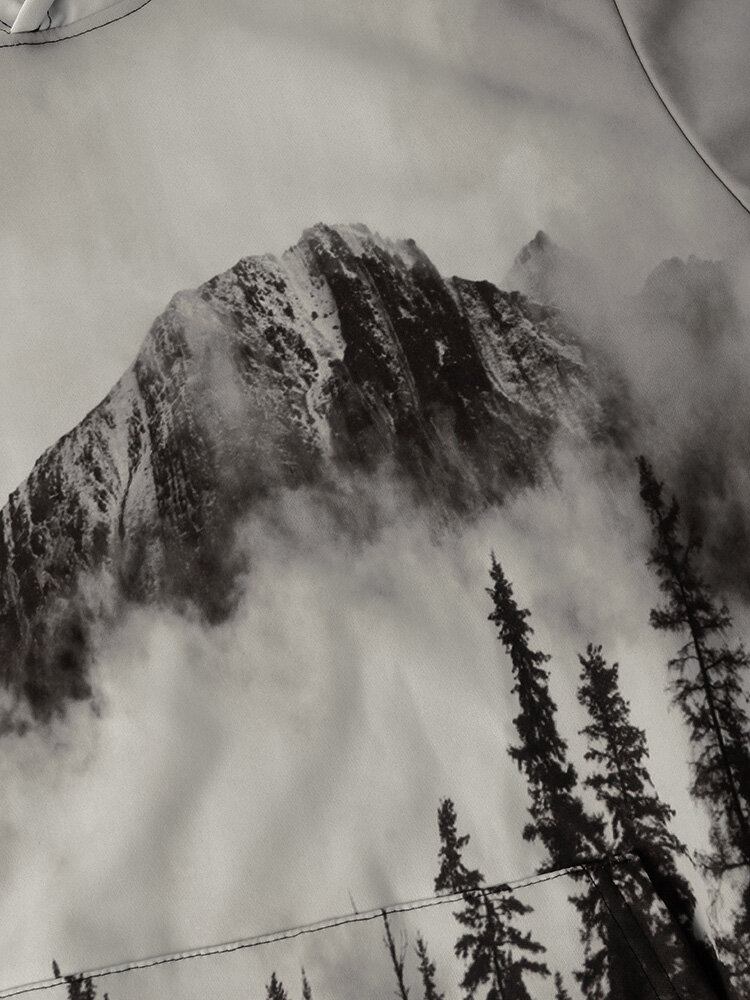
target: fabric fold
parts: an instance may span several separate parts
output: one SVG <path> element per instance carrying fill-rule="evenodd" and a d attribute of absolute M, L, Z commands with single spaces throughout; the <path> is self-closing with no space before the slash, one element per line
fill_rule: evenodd
<path fill-rule="evenodd" d="M 35 31 L 42 27 L 44 21 L 48 19 L 49 12 L 52 5 L 51 0 L 24 0 L 11 28 L 11 33 Z"/>

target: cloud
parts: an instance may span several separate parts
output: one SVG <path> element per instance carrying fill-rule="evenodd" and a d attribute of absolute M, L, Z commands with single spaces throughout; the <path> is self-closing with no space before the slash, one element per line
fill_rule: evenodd
<path fill-rule="evenodd" d="M 687 796 L 687 740 L 664 692 L 669 643 L 646 626 L 655 588 L 643 565 L 643 526 L 630 486 L 573 456 L 561 456 L 562 488 L 523 496 L 467 525 L 437 531 L 385 482 L 374 523 L 363 524 L 373 507 L 350 499 L 362 532 L 345 531 L 316 493 L 297 493 L 248 522 L 242 541 L 252 563 L 245 599 L 231 620 L 210 630 L 188 619 L 136 608 L 103 645 L 95 673 L 98 714 L 80 705 L 48 729 L 5 740 L 0 765 L 5 982 L 45 976 L 53 955 L 68 969 L 294 923 L 350 908 L 349 892 L 360 908 L 429 891 L 435 867 L 434 811 L 440 795 L 452 795 L 488 878 L 527 874 L 538 859 L 518 838 L 526 809 L 522 781 L 506 757 L 514 711 L 507 668 L 486 617 L 487 556 L 494 547 L 532 614 L 540 646 L 554 652 L 552 685 L 577 756 L 576 652 L 595 640 L 616 660 L 637 721 L 649 730 L 656 784 L 678 809 L 678 829 L 692 845 L 701 842 L 705 825 Z M 601 264 L 605 304 L 613 289 L 632 289 L 664 255 L 743 253 L 748 226 L 674 134 L 611 26 L 577 6 L 567 23 L 530 21 L 519 5 L 474 4 L 435 19 L 433 4 L 375 4 L 353 25 L 350 3 L 213 5 L 231 27 L 211 35 L 198 5 L 163 0 L 127 22 L 131 45 L 117 27 L 19 59 L 3 54 L 14 97 L 6 109 L 3 175 L 10 191 L 3 225 L 4 297 L 0 406 L 4 490 L 16 485 L 40 450 L 106 393 L 128 363 L 152 319 L 177 288 L 196 284 L 246 253 L 282 250 L 312 221 L 362 220 L 387 235 L 415 237 L 443 271 L 493 279 L 504 272 L 519 246 L 540 227 Z M 605 317 L 636 384 L 652 405 L 665 378 L 686 438 L 696 427 L 685 402 L 708 383 L 716 389 L 743 353 L 704 365 L 692 350 L 666 348 L 608 308 Z M 150 989 L 135 978 L 111 991 L 121 999 Z M 231 989 L 243 994 L 247 966 L 232 964 Z M 177 996 L 197 989 L 192 970 L 179 973 Z M 649 442 L 678 440 L 662 413 L 663 438 L 649 432 Z M 721 398 L 705 391 L 700 420 Z"/>
<path fill-rule="evenodd" d="M 589 366 L 613 375 L 611 412 L 628 431 L 624 455 L 613 456 L 616 464 L 646 452 L 655 463 L 656 472 L 679 499 L 687 525 L 704 535 L 706 567 L 712 585 L 745 602 L 750 591 L 747 554 L 750 537 L 750 508 L 748 430 L 750 423 L 750 311 L 747 292 L 748 254 L 739 251 L 722 260 L 674 257 L 660 263 L 634 291 L 627 287 L 611 260 L 576 253 L 552 243 L 534 241 L 532 259 L 513 268 L 510 280 L 537 297 L 550 297 L 560 306 L 584 347 Z"/>
<path fill-rule="evenodd" d="M 243 603 L 231 620 L 215 628 L 152 610 L 136 609 L 103 646 L 95 674 L 97 714 L 80 705 L 49 728 L 3 742 L 1 809 L 4 845 L 0 918 L 6 929 L 6 983 L 45 976 L 52 955 L 69 969 L 236 937 L 350 910 L 350 893 L 359 909 L 430 892 L 436 864 L 435 812 L 440 796 L 454 796 L 463 828 L 472 833 L 474 857 L 491 880 L 518 877 L 536 869 L 541 855 L 519 838 L 525 815 L 524 784 L 504 751 L 514 737 L 509 668 L 486 618 L 489 549 L 494 548 L 532 613 L 540 646 L 554 652 L 552 683 L 564 731 L 579 758 L 576 653 L 589 641 L 602 641 L 611 658 L 618 658 L 637 721 L 650 731 L 656 784 L 679 810 L 679 829 L 691 844 L 702 841 L 703 824 L 687 801 L 687 743 L 664 693 L 668 645 L 645 624 L 654 588 L 643 566 L 642 526 L 633 501 L 594 484 L 595 476 L 568 456 L 562 490 L 527 494 L 469 524 L 436 530 L 385 481 L 378 515 L 367 532 L 345 530 L 316 492 L 298 491 L 247 522 L 242 539 L 252 566 Z M 113 996 L 130 996 L 119 982 Z"/>

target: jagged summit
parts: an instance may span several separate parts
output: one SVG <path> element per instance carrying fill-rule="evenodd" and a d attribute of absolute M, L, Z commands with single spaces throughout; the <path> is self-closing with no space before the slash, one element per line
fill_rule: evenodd
<path fill-rule="evenodd" d="M 92 623 L 102 619 L 101 580 L 109 581 L 106 615 L 125 600 L 195 608 L 212 621 L 228 614 L 246 561 L 233 544 L 238 522 L 274 491 L 325 482 L 333 489 L 351 472 L 364 477 L 386 464 L 417 499 L 464 516 L 545 474 L 553 438 L 560 432 L 583 439 L 602 430 L 594 376 L 586 368 L 579 347 L 557 312 L 484 282 L 443 278 L 412 240 L 392 242 L 360 225 L 315 225 L 281 256 L 249 256 L 194 290 L 179 292 L 154 323 L 136 359 L 104 401 L 42 457 L 0 514 L 0 647 L 6 688 L 43 718 L 70 698 L 87 698 Z"/>
<path fill-rule="evenodd" d="M 361 257 L 375 249 L 394 257 L 400 257 L 405 264 L 410 267 L 419 262 L 429 263 L 428 257 L 421 250 L 413 239 L 392 240 L 372 231 L 368 226 L 362 223 L 338 224 L 331 225 L 321 222 L 305 230 L 300 240 L 289 252 L 293 252 L 301 245 L 319 241 L 331 247 L 336 239 L 342 239 L 354 256 Z"/>
<path fill-rule="evenodd" d="M 572 251 L 554 242 L 546 232 L 540 230 L 518 253 L 503 283 L 508 287 L 517 289 L 535 300 L 565 307 L 577 300 L 581 291 L 585 291 L 592 282 L 592 267 Z"/>
<path fill-rule="evenodd" d="M 683 338 L 686 332 L 694 344 L 702 348 L 712 348 L 727 338 L 740 339 L 743 328 L 741 312 L 733 286 L 732 277 L 726 264 L 721 261 L 704 260 L 691 255 L 686 261 L 676 256 L 663 261 L 648 275 L 639 299 L 640 309 L 654 319 L 663 336 L 665 326 L 675 326 Z"/>
<path fill-rule="evenodd" d="M 515 259 L 517 263 L 524 264 L 538 256 L 541 253 L 547 253 L 552 251 L 556 246 L 551 239 L 543 230 L 539 230 L 533 238 L 520 250 Z"/>

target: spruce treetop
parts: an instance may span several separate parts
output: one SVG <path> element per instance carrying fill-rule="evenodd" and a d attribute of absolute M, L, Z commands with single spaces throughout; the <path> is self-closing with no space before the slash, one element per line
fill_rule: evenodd
<path fill-rule="evenodd" d="M 483 877 L 477 869 L 467 869 L 463 861 L 463 850 L 470 841 L 469 835 L 459 836 L 457 832 L 457 818 L 454 803 L 449 797 L 441 801 L 438 811 L 438 830 L 440 838 L 439 858 L 440 866 L 435 882 L 435 891 L 453 893 L 476 889 L 483 883 Z"/>
<path fill-rule="evenodd" d="M 441 845 L 439 854 L 440 871 L 435 883 L 436 891 L 463 892 L 464 907 L 454 913 L 455 920 L 465 929 L 455 944 L 455 955 L 465 961 L 465 972 L 461 985 L 468 1000 L 472 1000 L 483 985 L 489 985 L 486 1000 L 530 1000 L 524 982 L 524 974 L 547 976 L 550 972 L 540 957 L 546 950 L 528 932 L 520 929 L 517 922 L 532 910 L 518 900 L 512 892 L 490 893 L 482 889 L 484 877 L 477 869 L 468 869 L 463 860 L 462 852 L 470 837 L 457 834 L 455 809 L 450 798 L 441 802 L 438 817 Z"/>
<path fill-rule="evenodd" d="M 539 839 L 548 850 L 551 866 L 562 867 L 585 855 L 602 853 L 604 849 L 604 828 L 600 817 L 588 815 L 575 791 L 578 781 L 576 769 L 568 759 L 567 744 L 558 730 L 556 718 L 557 707 L 549 691 L 549 674 L 545 667 L 551 656 L 530 646 L 533 630 L 529 623 L 530 611 L 520 608 L 514 597 L 513 589 L 493 552 L 490 573 L 493 586 L 487 590 L 494 607 L 488 618 L 497 626 L 498 637 L 510 659 L 514 681 L 513 692 L 518 698 L 520 712 L 513 720 L 519 739 L 518 744 L 509 748 L 509 754 L 527 779 L 531 821 L 524 830 L 525 839 Z"/>
<path fill-rule="evenodd" d="M 266 990 L 267 1000 L 288 1000 L 288 996 L 282 982 L 278 978 L 275 971 L 272 974 L 270 982 L 267 985 Z"/>
<path fill-rule="evenodd" d="M 417 937 L 416 951 L 418 959 L 418 966 L 422 979 L 424 1000 L 445 1000 L 444 994 L 438 990 L 435 979 L 436 971 L 435 965 L 430 959 L 427 946 L 420 933 Z"/>
<path fill-rule="evenodd" d="M 646 762 L 649 755 L 645 732 L 632 723 L 630 705 L 621 694 L 619 680 L 619 664 L 607 664 L 602 654 L 602 647 L 589 644 L 585 655 L 578 656 L 582 671 L 580 677 L 579 700 L 589 713 L 591 722 L 580 731 L 587 739 L 586 759 L 600 768 L 585 779 L 585 785 L 593 790 L 611 815 L 615 839 L 620 839 L 627 834 L 652 838 L 656 829 L 663 838 L 675 811 L 660 799 L 653 786 Z M 666 837 L 671 849 L 681 853 L 684 849 L 673 835 Z M 650 827 L 650 831 L 638 830 L 644 823 Z"/>

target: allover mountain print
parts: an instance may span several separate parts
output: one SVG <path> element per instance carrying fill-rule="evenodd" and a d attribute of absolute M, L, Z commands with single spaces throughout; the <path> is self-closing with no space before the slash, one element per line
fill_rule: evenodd
<path fill-rule="evenodd" d="M 390 241 L 362 226 L 316 225 L 282 256 L 248 257 L 195 290 L 178 293 L 152 326 L 135 361 L 100 405 L 45 453 L 2 511 L 0 542 L 0 644 L 3 666 L 3 739 L 10 767 L 38 767 L 51 788 L 66 767 L 65 795 L 40 815 L 40 834 L 59 889 L 80 879 L 56 833 L 92 844 L 92 895 L 71 901 L 70 919 L 91 935 L 102 920 L 102 957 L 117 962 L 117 926 L 162 892 L 165 908 L 146 906 L 141 955 L 224 939 L 226 928 L 211 899 L 235 898 L 233 917 L 263 933 L 348 910 L 351 917 L 199 958 L 98 973 L 71 954 L 40 955 L 40 972 L 54 962 L 55 990 L 73 1000 L 163 996 L 372 997 L 395 992 L 399 1000 L 639 1000 L 652 997 L 742 997 L 750 987 L 750 728 L 747 712 L 747 493 L 732 488 L 748 475 L 744 374 L 734 363 L 747 318 L 734 295 L 732 269 L 719 262 L 669 260 L 628 296 L 609 295 L 595 268 L 539 233 L 519 254 L 504 284 L 443 277 L 412 240 Z M 708 385 L 688 399 L 679 380 L 696 364 L 730 374 L 735 392 L 719 406 Z M 82 802 L 98 815 L 102 789 L 117 822 L 127 815 L 128 838 L 92 839 Z M 679 422 L 664 413 L 659 375 L 669 367 Z M 650 344 L 652 371 L 636 379 L 628 349 Z M 18 841 L 8 856 L 23 877 L 29 845 Z M 579 307 L 583 286 L 596 291 L 597 309 Z M 50 761 L 50 741 L 66 762 Z"/>

